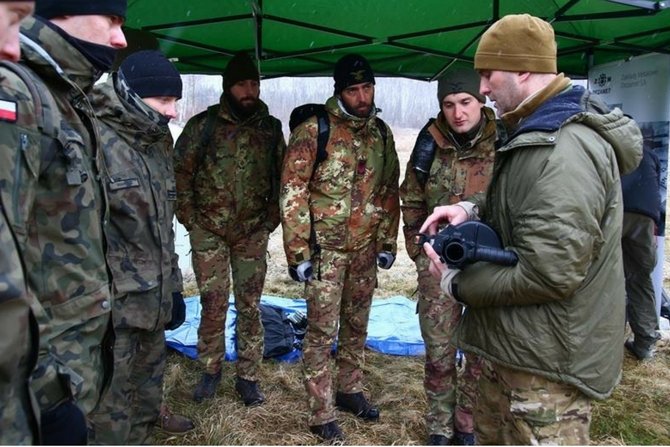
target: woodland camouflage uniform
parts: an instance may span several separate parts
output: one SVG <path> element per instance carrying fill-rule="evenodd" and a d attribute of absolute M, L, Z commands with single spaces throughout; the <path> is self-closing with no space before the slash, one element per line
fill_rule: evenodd
<path fill-rule="evenodd" d="M 225 349 L 224 340 L 224 329 L 229 296 L 231 268 L 237 313 L 237 376 L 245 380 L 256 381 L 259 367 L 262 360 L 264 334 L 258 307 L 263 288 L 267 268 L 266 259 L 268 236 L 279 224 L 278 190 L 281 161 L 286 150 L 280 122 L 269 114 L 267 106 L 259 100 L 258 109 L 250 116 L 242 120 L 234 114 L 224 92 L 219 104 L 191 118 L 186 125 L 175 146 L 175 168 L 178 197 L 176 213 L 179 221 L 188 229 L 192 251 L 193 266 L 201 296 L 202 313 L 198 336 L 198 355 L 208 375 L 220 372 Z M 215 114 L 208 145 L 201 146 L 209 113 Z"/>
<path fill-rule="evenodd" d="M 144 444 L 150 442 L 152 429 L 158 417 L 163 393 L 162 389 L 166 355 L 164 328 L 172 315 L 172 292 L 182 290 L 182 280 L 174 248 L 173 220 L 176 189 L 173 167 L 173 141 L 164 117 L 143 102 L 129 87 L 118 72 L 110 76 L 106 83 L 96 86 L 90 98 L 101 124 L 101 136 L 107 171 L 106 181 L 110 211 L 107 259 L 113 275 L 114 306 L 112 313 L 116 338 L 114 349 L 114 373 L 112 383 L 92 417 L 92 441 L 97 444 Z"/>
<path fill-rule="evenodd" d="M 0 401 L 0 445 L 31 445 L 39 441 L 37 426 L 36 411 L 29 386 L 29 378 L 35 363 L 38 350 L 38 331 L 37 324 L 31 311 L 26 289 L 22 263 L 14 235 L 6 220 L 3 202 L 0 217 L 0 243 L 2 247 L 0 251 Z M 0 88 L 0 97 L 6 98 L 4 86 Z M 3 133 L 8 123 L 0 122 L 0 128 Z M 4 178 L 7 173 L 3 168 L 0 175 Z"/>
<path fill-rule="evenodd" d="M 55 131 L 49 136 L 40 131 L 29 102 L 35 101 L 25 85 L 16 89 L 13 96 L 18 102 L 18 111 L 30 110 L 26 121 L 18 123 L 2 141 L 11 140 L 21 151 L 3 151 L 6 157 L 12 154 L 22 156 L 3 160 L 3 167 L 14 169 L 13 184 L 2 188 L 3 202 L 13 204 L 4 211 L 16 235 L 25 261 L 27 282 L 31 293 L 38 297 L 33 303 L 33 309 L 40 325 L 40 349 L 38 363 L 32 379 L 32 385 L 42 412 L 53 408 L 72 396 L 86 415 L 96 405 L 111 368 L 109 346 L 103 339 L 108 333 L 111 305 L 110 282 L 104 254 L 103 220 L 107 211 L 104 192 L 98 176 L 104 171 L 99 152 L 100 141 L 95 128 L 95 115 L 85 95 L 97 78 L 98 73 L 88 61 L 60 35 L 40 20 L 29 18 L 22 23 L 22 63 L 35 73 L 34 88 L 54 98 L 43 116 L 49 116 Z M 7 69 L 2 67 L 0 74 L 3 78 L 9 76 Z"/>
<path fill-rule="evenodd" d="M 386 251 L 395 254 L 399 217 L 398 182 L 399 172 L 398 160 L 390 128 L 386 128 L 387 140 L 385 144 L 374 112 L 367 118 L 355 117 L 343 111 L 335 95 L 326 104 L 330 125 L 329 141 L 326 147 L 327 158 L 315 168 L 318 126 L 316 118 L 310 118 L 294 130 L 284 162 L 281 193 L 282 225 L 288 265 L 296 265 L 310 259 L 314 267 L 314 278 L 306 283 L 305 294 L 307 301 L 308 328 L 304 343 L 304 371 L 310 411 L 309 426 L 321 425 L 335 420 L 330 354 L 333 343 L 338 336 L 337 375 L 338 390 L 344 393 L 357 393 L 363 391 L 364 346 L 373 291 L 376 285 L 376 261 L 378 252 Z M 316 239 L 310 239 L 313 231 Z"/>
<path fill-rule="evenodd" d="M 477 380 L 481 373 L 481 361 L 477 356 L 468 354 L 464 372 L 458 379 L 455 363 L 456 347 L 450 343 L 454 329 L 460 319 L 463 308 L 461 304 L 448 298 L 440 289 L 440 281 L 429 273 L 429 260 L 420 246 L 415 242 L 422 224 L 436 206 L 453 204 L 473 196 L 484 194 L 492 172 L 497 134 L 494 111 L 484 106 L 478 132 L 472 140 L 462 145 L 457 143 L 442 112 L 422 130 L 422 134 L 427 133 L 435 140 L 435 155 L 428 174 L 424 181 L 419 181 L 412 158 L 408 163 L 405 178 L 400 188 L 406 248 L 410 258 L 416 262 L 419 300 L 417 306 L 421 330 L 426 347 L 426 356 L 424 386 L 428 399 L 427 428 L 429 434 L 442 435 L 450 439 L 454 436 L 454 429 L 462 433 L 473 433 L 473 404 L 476 397 Z"/>

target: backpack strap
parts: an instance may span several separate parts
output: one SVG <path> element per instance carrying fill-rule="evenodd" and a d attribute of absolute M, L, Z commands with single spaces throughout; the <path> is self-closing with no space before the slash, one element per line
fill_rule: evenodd
<path fill-rule="evenodd" d="M 195 168 L 192 173 L 191 184 L 192 191 L 196 191 L 195 186 L 195 181 L 196 173 L 200 171 L 205 162 L 215 125 L 218 112 L 219 105 L 217 104 L 208 107 L 206 113 L 206 120 L 199 142 L 197 150 L 196 170 Z"/>
<path fill-rule="evenodd" d="M 422 188 L 425 187 L 435 155 L 437 144 L 433 131 L 435 119 L 430 119 L 426 125 L 420 131 L 410 157 L 411 164 L 417 179 Z"/>
<path fill-rule="evenodd" d="M 7 69 L 17 75 L 24 83 L 30 92 L 33 101 L 37 126 L 42 134 L 51 138 L 57 138 L 59 134 L 59 128 L 55 125 L 58 121 L 59 112 L 55 101 L 50 92 L 36 76 L 33 72 L 22 65 L 5 61 L 0 61 L 0 67 Z"/>
<path fill-rule="evenodd" d="M 56 139 L 60 144 L 60 151 L 66 161 L 66 180 L 68 185 L 72 186 L 81 185 L 89 176 L 83 166 L 81 149 L 75 142 L 81 143 L 81 139 L 75 131 L 69 128 L 60 128 L 61 118 L 61 113 L 53 96 L 45 84 L 29 69 L 20 64 L 10 63 L 0 60 L 0 66 L 11 71 L 19 77 L 30 92 L 33 101 L 36 124 L 42 136 L 41 145 L 48 146 Z"/>
<path fill-rule="evenodd" d="M 385 123 L 381 118 L 377 117 L 375 117 L 376 123 L 379 129 L 380 133 L 382 137 L 384 148 L 386 147 L 387 139 L 388 138 L 387 127 Z"/>

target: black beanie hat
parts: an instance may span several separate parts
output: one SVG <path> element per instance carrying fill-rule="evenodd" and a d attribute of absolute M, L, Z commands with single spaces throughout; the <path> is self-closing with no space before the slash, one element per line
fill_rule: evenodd
<path fill-rule="evenodd" d="M 375 84 L 374 74 L 367 60 L 362 56 L 358 54 L 347 54 L 338 60 L 335 66 L 333 76 L 335 81 L 334 90 L 335 95 L 340 94 L 342 90 L 352 85 L 369 82 Z"/>
<path fill-rule="evenodd" d="M 175 66 L 159 50 L 144 50 L 133 53 L 123 60 L 119 68 L 124 78 L 132 90 L 142 98 L 167 96 L 181 98 L 182 96 L 182 81 L 179 73 Z"/>
<path fill-rule="evenodd" d="M 35 15 L 48 19 L 70 15 L 100 15 L 117 16 L 122 18 L 126 18 L 127 0 L 36 0 L 35 5 Z"/>
<path fill-rule="evenodd" d="M 224 72 L 223 86 L 225 91 L 229 91 L 230 87 L 231 87 L 238 82 L 246 80 L 251 80 L 260 81 L 259 73 L 256 65 L 249 55 L 244 52 L 239 52 L 229 61 Z"/>

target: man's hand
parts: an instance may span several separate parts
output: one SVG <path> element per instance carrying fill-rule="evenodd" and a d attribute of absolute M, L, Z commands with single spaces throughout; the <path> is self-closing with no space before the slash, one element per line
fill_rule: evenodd
<path fill-rule="evenodd" d="M 383 251 L 377 254 L 377 263 L 380 268 L 388 270 L 394 264 L 396 257 L 393 253 L 387 251 Z"/>
<path fill-rule="evenodd" d="M 303 262 L 296 266 L 289 266 L 289 274 L 291 278 L 295 281 L 302 282 L 310 281 L 312 278 L 313 270 L 311 261 L 303 261 Z"/>
<path fill-rule="evenodd" d="M 439 255 L 435 252 L 430 244 L 426 242 L 423 245 L 424 251 L 431 262 L 429 266 L 429 270 L 432 276 L 440 280 L 440 286 L 442 290 L 450 299 L 455 300 L 452 286 L 453 280 L 460 271 L 459 269 L 451 269 L 445 264 L 441 262 Z"/>
<path fill-rule="evenodd" d="M 426 220 L 419 231 L 419 233 L 433 235 L 437 233 L 439 224 L 449 223 L 451 225 L 456 225 L 471 219 L 472 217 L 470 214 L 476 213 L 475 207 L 469 202 L 461 202 L 455 205 L 439 206 L 434 208 L 433 212 Z M 468 207 L 472 211 L 468 212 Z"/>

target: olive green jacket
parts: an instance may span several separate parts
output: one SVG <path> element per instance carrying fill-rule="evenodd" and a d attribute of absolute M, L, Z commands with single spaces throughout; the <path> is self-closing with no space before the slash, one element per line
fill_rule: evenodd
<path fill-rule="evenodd" d="M 465 350 L 478 354 L 493 362 L 574 385 L 591 398 L 607 398 L 620 378 L 623 354 L 625 315 L 625 293 L 620 238 L 623 213 L 620 176 L 636 167 L 642 155 L 642 138 L 638 125 L 617 109 L 608 113 L 591 113 L 593 99 L 580 87 L 573 87 L 545 102 L 522 122 L 505 146 L 498 150 L 492 179 L 481 214 L 482 218 L 500 233 L 504 246 L 518 253 L 519 261 L 513 268 L 479 261 L 464 269 L 456 278 L 458 296 L 468 307 L 454 341 Z"/>

